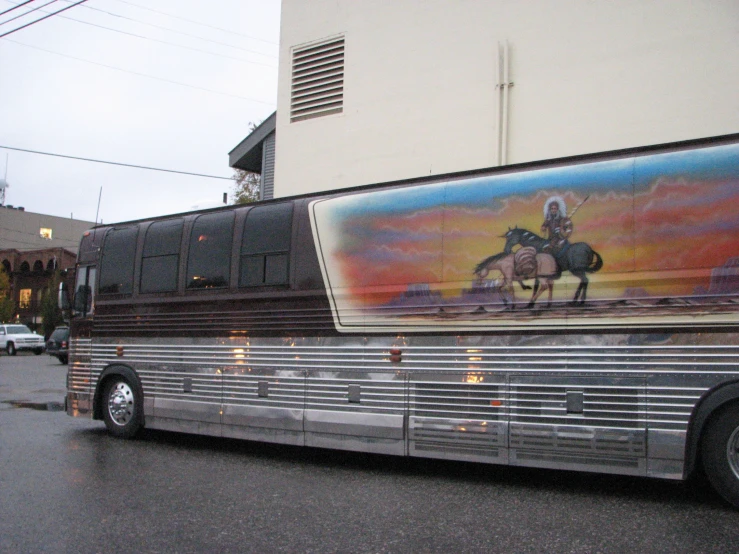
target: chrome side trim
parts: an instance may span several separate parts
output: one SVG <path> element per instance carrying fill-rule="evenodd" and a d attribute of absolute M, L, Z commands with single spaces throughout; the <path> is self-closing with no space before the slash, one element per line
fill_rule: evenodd
<path fill-rule="evenodd" d="M 686 433 L 696 404 L 707 391 L 725 381 L 739 379 L 738 333 L 707 335 L 707 340 L 720 340 L 726 344 L 687 345 L 696 338 L 678 334 L 659 338 L 659 344 L 639 344 L 645 337 L 626 335 L 375 337 L 326 337 L 258 338 L 241 336 L 199 340 L 139 338 L 76 340 L 72 348 L 68 380 L 68 411 L 76 416 L 91 408 L 91 399 L 103 368 L 119 362 L 134 368 L 142 382 L 147 427 L 283 443 L 427 457 L 644 475 L 674 476 L 678 464 L 684 463 Z"/>
<path fill-rule="evenodd" d="M 315 436 L 321 434 L 342 435 L 371 438 L 404 440 L 404 419 L 403 415 L 357 413 L 306 409 L 304 421 L 305 432 Z"/>

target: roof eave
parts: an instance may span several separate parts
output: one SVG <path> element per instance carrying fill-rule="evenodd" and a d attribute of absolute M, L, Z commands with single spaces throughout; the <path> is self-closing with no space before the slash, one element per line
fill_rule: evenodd
<path fill-rule="evenodd" d="M 229 166 L 233 168 L 240 169 L 261 174 L 262 170 L 262 153 L 264 140 L 276 130 L 276 112 L 274 112 L 266 119 L 235 147 L 229 154 Z"/>

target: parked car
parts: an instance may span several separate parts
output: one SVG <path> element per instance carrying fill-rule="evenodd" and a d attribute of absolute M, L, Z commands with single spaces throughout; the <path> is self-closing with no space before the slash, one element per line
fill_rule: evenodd
<path fill-rule="evenodd" d="M 57 357 L 62 364 L 68 364 L 68 348 L 69 328 L 65 326 L 60 326 L 55 329 L 46 343 L 46 350 L 49 355 Z"/>
<path fill-rule="evenodd" d="M 0 347 L 4 346 L 9 355 L 16 355 L 17 351 L 26 350 L 32 350 L 34 354 L 39 355 L 44 351 L 44 340 L 42 336 L 32 332 L 26 325 L 18 324 L 0 324 Z"/>

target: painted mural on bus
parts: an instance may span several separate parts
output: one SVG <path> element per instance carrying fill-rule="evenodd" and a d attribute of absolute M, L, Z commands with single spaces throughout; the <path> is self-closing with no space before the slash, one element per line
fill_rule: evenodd
<path fill-rule="evenodd" d="M 406 329 L 429 326 L 443 328 L 588 326 L 639 325 L 705 325 L 739 321 L 739 145 L 735 144 L 546 168 L 366 192 L 315 201 L 311 207 L 311 221 L 337 329 L 348 331 L 361 328 Z"/>

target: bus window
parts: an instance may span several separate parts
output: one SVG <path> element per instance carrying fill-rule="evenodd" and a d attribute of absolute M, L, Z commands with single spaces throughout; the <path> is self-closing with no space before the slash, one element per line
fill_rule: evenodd
<path fill-rule="evenodd" d="M 94 297 L 96 270 L 95 266 L 90 266 L 82 267 L 78 267 L 75 290 L 74 310 L 84 317 L 93 313 L 94 309 Z"/>
<path fill-rule="evenodd" d="M 153 223 L 147 230 L 143 249 L 140 288 L 140 292 L 144 293 L 163 292 L 173 291 L 177 289 L 177 284 L 180 248 L 183 225 L 183 219 Z"/>
<path fill-rule="evenodd" d="M 248 213 L 245 223 L 240 254 L 241 254 L 239 287 L 288 284 L 289 254 L 292 230 L 292 203 L 284 203 L 283 204 L 255 207 Z"/>
<path fill-rule="evenodd" d="M 99 290 L 100 294 L 131 294 L 133 289 L 134 260 L 138 227 L 129 227 L 120 229 L 110 229 L 106 235 L 102 251 L 100 285 Z"/>
<path fill-rule="evenodd" d="M 215 288 L 227 287 L 229 282 L 232 243 L 233 239 L 233 224 L 234 216 L 233 212 L 208 214 L 200 216 L 196 219 L 191 232 L 188 258 L 187 281 L 187 289 Z"/>

